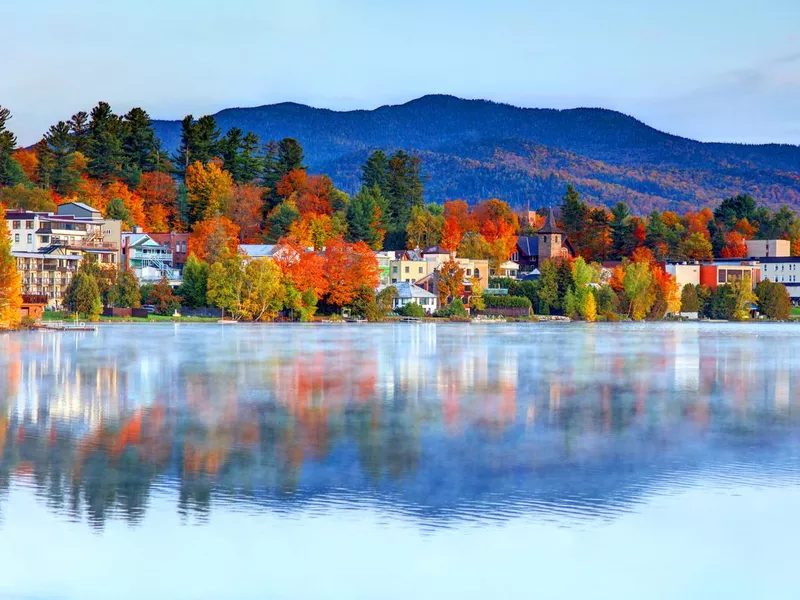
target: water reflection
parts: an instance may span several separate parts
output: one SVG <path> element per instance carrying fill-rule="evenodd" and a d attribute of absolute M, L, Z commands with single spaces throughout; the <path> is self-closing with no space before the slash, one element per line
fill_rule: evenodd
<path fill-rule="evenodd" d="M 59 516 L 102 530 L 109 518 L 142 524 L 154 493 L 164 493 L 185 523 L 203 523 L 217 510 L 269 511 L 290 514 L 300 511 L 339 511 L 368 505 L 430 527 L 445 527 L 457 522 L 499 520 L 522 514 L 569 523 L 615 518 L 652 496 L 706 483 L 776 485 L 798 484 L 800 341 L 782 326 L 647 325 L 636 326 L 487 325 L 275 326 L 102 326 L 97 334 L 30 333 L 0 336 L 0 526 L 5 496 L 17 486 L 33 489 L 40 501 Z"/>

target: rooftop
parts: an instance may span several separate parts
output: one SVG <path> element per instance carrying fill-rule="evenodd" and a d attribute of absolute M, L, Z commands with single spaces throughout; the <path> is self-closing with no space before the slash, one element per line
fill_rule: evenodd
<path fill-rule="evenodd" d="M 259 244 L 241 244 L 239 247 L 241 252 L 251 258 L 271 258 L 274 254 L 277 245 Z"/>
<path fill-rule="evenodd" d="M 561 234 L 565 236 L 566 232 L 558 226 L 554 215 L 552 207 L 550 207 L 544 224 L 537 232 L 537 234 Z"/>
<path fill-rule="evenodd" d="M 378 291 L 382 291 L 388 287 L 395 287 L 398 293 L 398 298 L 436 298 L 436 295 L 424 289 L 409 282 L 402 282 L 389 285 L 379 286 Z"/>

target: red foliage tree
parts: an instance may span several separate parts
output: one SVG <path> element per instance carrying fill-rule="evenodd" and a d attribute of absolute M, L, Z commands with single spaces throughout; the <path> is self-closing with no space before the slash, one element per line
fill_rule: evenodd
<path fill-rule="evenodd" d="M 343 306 L 352 302 L 363 287 L 373 288 L 377 286 L 379 281 L 379 271 L 377 258 L 367 244 L 360 242 L 350 244 L 339 238 L 335 238 L 328 243 L 325 252 L 325 277 L 328 284 L 327 300 L 330 305 Z"/>

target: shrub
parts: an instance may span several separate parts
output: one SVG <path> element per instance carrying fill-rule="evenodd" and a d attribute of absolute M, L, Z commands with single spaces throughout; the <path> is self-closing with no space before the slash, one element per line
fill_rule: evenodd
<path fill-rule="evenodd" d="M 410 317 L 421 318 L 425 316 L 425 311 L 423 307 L 419 304 L 415 302 L 411 302 L 397 310 L 398 314 L 405 317 Z"/>
<path fill-rule="evenodd" d="M 438 311 L 437 315 L 441 317 L 448 318 L 460 317 L 461 318 L 468 318 L 468 313 L 462 301 L 458 298 L 448 305 L 443 307 Z"/>
<path fill-rule="evenodd" d="M 758 299 L 758 306 L 761 313 L 771 319 L 782 320 L 788 319 L 791 313 L 791 298 L 785 286 L 779 283 L 766 280 L 758 283 L 755 289 L 755 292 Z"/>
<path fill-rule="evenodd" d="M 485 299 L 486 308 L 523 308 L 532 309 L 532 304 L 529 298 L 517 296 L 486 296 Z"/>

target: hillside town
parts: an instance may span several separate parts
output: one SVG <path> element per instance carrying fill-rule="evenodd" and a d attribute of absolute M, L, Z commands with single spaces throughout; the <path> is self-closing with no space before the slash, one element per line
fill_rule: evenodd
<path fill-rule="evenodd" d="M 183 119 L 180 149 L 171 157 L 164 152 L 147 113 L 138 107 L 118 116 L 105 102 L 52 126 L 34 148 L 19 148 L 7 125 L 11 112 L 0 108 L 0 202 L 5 216 L 0 234 L 0 319 L 6 327 L 54 316 L 79 315 L 85 319 L 193 316 L 232 321 L 382 320 L 388 318 L 616 320 L 789 318 L 800 297 L 796 271 L 800 249 L 800 222 L 786 205 L 775 211 L 745 193 L 719 200 L 713 208 L 634 215 L 624 201 L 610 208 L 588 204 L 572 181 L 562 181 L 564 194 L 559 205 L 545 206 L 535 197 L 514 206 L 496 197 L 473 203 L 455 199 L 439 204 L 425 202 L 426 177 L 421 157 L 404 151 L 371 151 L 361 167 L 360 185 L 349 193 L 336 187 L 329 176 L 309 173 L 300 141 L 289 137 L 263 144 L 256 135 L 232 127 L 224 136 L 212 116 Z"/>

